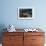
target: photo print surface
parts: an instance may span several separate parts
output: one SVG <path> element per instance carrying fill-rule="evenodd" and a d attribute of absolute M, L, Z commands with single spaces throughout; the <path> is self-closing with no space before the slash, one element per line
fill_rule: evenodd
<path fill-rule="evenodd" d="M 19 13 L 20 11 L 19 16 L 20 17 L 24 18 L 23 17 L 25 18 L 26 17 L 32 17 L 32 9 L 19 9 Z"/>

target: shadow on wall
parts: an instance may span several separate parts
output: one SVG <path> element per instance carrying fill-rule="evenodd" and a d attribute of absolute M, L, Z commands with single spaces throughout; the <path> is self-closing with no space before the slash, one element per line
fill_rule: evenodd
<path fill-rule="evenodd" d="M 0 24 L 0 43 L 2 43 L 2 36 L 4 35 L 1 33 L 6 31 L 6 28 L 5 30 L 3 29 L 7 27 L 3 24 Z"/>

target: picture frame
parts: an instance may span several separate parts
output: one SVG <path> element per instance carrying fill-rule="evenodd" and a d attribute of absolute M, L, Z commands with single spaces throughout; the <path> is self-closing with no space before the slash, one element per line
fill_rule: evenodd
<path fill-rule="evenodd" d="M 18 10 L 18 19 L 34 19 L 35 18 L 34 13 L 34 8 L 32 7 L 19 7 Z"/>

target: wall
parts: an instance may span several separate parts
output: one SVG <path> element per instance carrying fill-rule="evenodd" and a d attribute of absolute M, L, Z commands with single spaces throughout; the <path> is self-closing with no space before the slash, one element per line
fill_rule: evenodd
<path fill-rule="evenodd" d="M 46 5 L 45 7 L 46 1 L 44 0 L 1 0 L 1 11 L 0 20 L 0 24 L 4 24 L 6 26 L 10 24 L 12 24 L 17 28 L 24 28 L 35 27 L 39 27 L 39 25 L 44 28 L 46 28 L 46 20 L 45 22 L 46 18 Z M 20 7 L 33 7 L 34 9 L 34 11 L 35 19 L 29 20 L 21 20 L 17 19 L 17 8 L 19 8 Z"/>

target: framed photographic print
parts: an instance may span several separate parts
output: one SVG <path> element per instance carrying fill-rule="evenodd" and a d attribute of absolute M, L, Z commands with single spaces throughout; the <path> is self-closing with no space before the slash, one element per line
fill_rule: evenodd
<path fill-rule="evenodd" d="M 19 7 L 18 10 L 18 19 L 33 19 L 34 17 L 34 8 L 30 7 Z"/>

